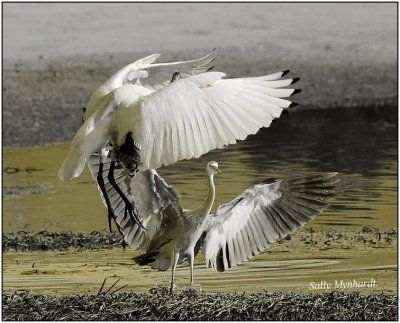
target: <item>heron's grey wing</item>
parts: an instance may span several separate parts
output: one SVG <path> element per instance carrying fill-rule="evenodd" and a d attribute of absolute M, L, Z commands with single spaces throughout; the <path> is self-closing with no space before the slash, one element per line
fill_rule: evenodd
<path fill-rule="evenodd" d="M 103 177 L 107 193 L 115 216 L 114 220 L 120 229 L 127 244 L 133 248 L 140 248 L 145 249 L 153 238 L 160 226 L 165 215 L 162 211 L 172 204 L 177 209 L 181 208 L 179 194 L 169 185 L 165 181 L 155 170 L 149 170 L 137 173 L 134 177 L 130 177 L 122 165 L 117 163 L 114 172 L 114 176 L 117 184 L 128 199 L 134 203 L 145 227 L 146 231 L 142 230 L 137 224 L 132 221 L 128 214 L 125 214 L 125 204 L 122 199 L 109 182 L 107 178 L 110 166 L 111 159 L 107 156 L 103 161 Z M 88 166 L 94 179 L 97 178 L 99 167 L 99 158 L 98 154 L 93 154 L 88 161 Z M 103 195 L 99 189 L 102 198 L 105 205 L 106 205 Z"/>
<path fill-rule="evenodd" d="M 330 205 L 325 201 L 334 195 L 338 181 L 335 177 L 337 173 L 327 173 L 281 181 L 277 181 L 267 184 L 258 184 L 248 189 L 238 197 L 229 203 L 220 206 L 217 210 L 215 215 L 211 217 L 207 226 L 203 249 L 205 253 L 207 267 L 211 265 L 214 270 L 222 271 L 249 259 L 275 242 L 298 229 L 311 220 Z"/>

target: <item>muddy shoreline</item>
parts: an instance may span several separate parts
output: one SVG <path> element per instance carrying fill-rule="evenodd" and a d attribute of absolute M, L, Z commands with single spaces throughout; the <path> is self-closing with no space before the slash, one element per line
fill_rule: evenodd
<path fill-rule="evenodd" d="M 396 321 L 398 316 L 397 301 L 397 293 L 384 291 L 344 292 L 340 291 L 315 293 L 311 294 L 300 292 L 275 292 L 269 291 L 246 293 L 205 292 L 198 288 L 186 289 L 182 285 L 174 295 L 170 295 L 165 285 L 157 285 L 146 292 L 124 291 L 126 280 L 121 281 L 113 279 L 107 281 L 104 288 L 100 284 L 90 293 L 79 291 L 63 295 L 59 293 L 54 294 L 17 289 L 13 291 L 3 290 L 3 320 L 122 320 L 274 320 L 351 320 Z M 26 253 L 33 251 L 44 251 L 43 256 L 47 251 L 68 252 L 89 250 L 94 252 L 100 249 L 114 249 L 110 252 L 116 252 L 123 247 L 121 236 L 116 232 L 110 233 L 104 231 L 85 234 L 67 232 L 60 233 L 40 232 L 34 235 L 21 232 L 15 234 L 3 233 L 2 239 L 4 255 L 9 255 L 16 251 Z M 293 237 L 291 241 L 285 239 L 270 248 L 276 252 L 283 251 L 287 243 L 303 244 L 311 250 L 325 250 L 332 249 L 336 252 L 346 249 L 351 249 L 355 252 L 360 251 L 387 250 L 396 248 L 397 231 L 393 229 L 386 230 L 365 226 L 354 232 L 319 231 L 309 228 Z"/>
<path fill-rule="evenodd" d="M 119 232 L 94 231 L 88 234 L 69 232 L 51 232 L 44 231 L 36 233 L 29 233 L 23 232 L 2 234 L 2 247 L 3 253 L 15 251 L 64 251 L 69 249 L 88 250 L 92 250 L 122 248 L 126 247 Z M 311 247 L 315 246 L 326 249 L 337 248 L 351 248 L 358 247 L 369 248 L 392 247 L 396 245 L 398 231 L 394 228 L 381 229 L 368 226 L 364 226 L 358 230 L 351 232 L 342 232 L 334 230 L 320 231 L 316 231 L 311 227 L 287 237 L 281 240 L 278 244 L 285 244 L 285 241 L 293 240 Z"/>

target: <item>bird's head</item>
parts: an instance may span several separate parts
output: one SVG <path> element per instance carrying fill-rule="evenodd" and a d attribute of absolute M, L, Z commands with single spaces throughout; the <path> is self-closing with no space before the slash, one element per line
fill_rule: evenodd
<path fill-rule="evenodd" d="M 208 175 L 213 175 L 221 172 L 218 167 L 218 163 L 215 161 L 209 161 L 206 168 Z"/>

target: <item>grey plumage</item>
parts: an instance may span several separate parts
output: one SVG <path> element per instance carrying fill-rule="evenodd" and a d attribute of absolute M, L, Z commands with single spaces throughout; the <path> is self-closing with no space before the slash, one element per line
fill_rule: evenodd
<path fill-rule="evenodd" d="M 207 254 L 207 245 L 211 245 L 210 249 L 216 249 L 216 251 L 208 251 L 215 256 L 207 257 L 207 265 L 219 271 L 223 271 L 246 260 L 259 253 L 273 243 L 284 238 L 307 223 L 329 206 L 327 200 L 334 197 L 338 181 L 335 173 L 327 173 L 280 181 L 269 182 L 268 184 L 258 184 L 247 190 L 233 201 L 218 208 L 214 217 L 212 217 L 208 226 L 205 244 L 206 256 Z M 229 223 L 233 216 L 241 216 L 235 214 L 234 208 L 249 208 L 249 204 L 251 209 L 250 214 L 239 230 L 235 234 L 227 235 L 217 247 L 213 240 L 217 239 L 218 232 L 232 231 L 232 227 Z M 264 201 L 256 201 L 259 196 L 255 192 L 269 194 L 274 191 L 277 195 L 267 203 Z"/>
<path fill-rule="evenodd" d="M 145 253 L 133 259 L 138 265 L 150 265 L 153 269 L 166 270 L 172 266 L 174 271 L 176 265 L 188 260 L 193 269 L 193 259 L 201 249 L 206 255 L 206 265 L 218 271 L 224 271 L 245 261 L 269 247 L 270 245 L 292 233 L 307 223 L 329 206 L 327 200 L 335 196 L 338 181 L 335 173 L 319 174 L 284 180 L 269 179 L 246 190 L 231 202 L 221 205 L 213 215 L 209 213 L 214 199 L 213 192 L 213 176 L 209 177 L 209 195 L 206 202 L 207 208 L 200 207 L 195 210 L 184 210 L 181 205 L 179 194 L 153 170 L 138 173 L 134 178 L 129 177 L 123 167 L 117 165 L 116 177 L 123 192 L 138 206 L 138 211 L 147 230 L 144 231 L 128 217 L 124 217 L 119 195 L 115 193 L 110 185 L 106 182 L 107 192 L 111 197 L 112 205 L 116 216 L 115 220 L 128 245 L 136 249 L 143 249 Z M 97 176 L 98 156 L 92 156 L 89 161 L 89 167 L 93 176 Z M 109 160 L 105 159 L 104 173 L 106 173 Z M 191 270 L 191 281 L 194 275 Z"/>

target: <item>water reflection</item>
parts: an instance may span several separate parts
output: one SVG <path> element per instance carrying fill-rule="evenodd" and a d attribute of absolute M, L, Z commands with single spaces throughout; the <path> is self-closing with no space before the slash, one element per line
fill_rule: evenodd
<path fill-rule="evenodd" d="M 250 186 L 268 177 L 284 177 L 292 174 L 322 171 L 338 171 L 351 185 L 334 200 L 333 205 L 309 224 L 298 235 L 311 227 L 322 230 L 335 230 L 353 233 L 366 225 L 384 230 L 397 227 L 397 130 L 393 123 L 393 115 L 386 115 L 358 113 L 356 109 L 351 117 L 346 110 L 337 109 L 333 111 L 308 111 L 287 115 L 267 129 L 243 142 L 220 151 L 214 151 L 194 161 L 183 161 L 158 171 L 181 193 L 184 207 L 193 208 L 200 204 L 206 195 L 204 168 L 208 160 L 217 160 L 224 173 L 216 178 L 217 195 L 215 205 L 229 201 Z M 270 290 L 311 292 L 308 288 L 310 281 L 363 280 L 374 278 L 378 281 L 377 291 L 395 292 L 397 284 L 396 243 L 381 247 L 369 243 L 353 249 L 347 245 L 325 248 L 324 243 L 313 246 L 295 236 L 293 240 L 278 244 L 239 267 L 220 275 L 204 268 L 204 259 L 198 258 L 194 278 L 206 291 L 259 291 L 264 288 Z M 108 229 L 106 211 L 101 202 L 96 184 L 86 170 L 79 179 L 68 183 L 61 183 L 56 176 L 58 168 L 67 152 L 67 144 L 45 147 L 4 149 L 3 169 L 38 169 L 42 171 L 29 171 L 3 172 L 3 231 L 8 232 L 72 231 L 81 233 Z M 122 277 L 121 284 L 128 284 L 127 290 L 147 291 L 156 284 L 169 284 L 170 273 L 157 272 L 146 268 L 132 267 L 133 250 L 116 250 L 31 253 L 27 252 L 19 253 L 8 252 L 3 255 L 4 290 L 8 291 L 28 287 L 32 290 L 45 293 L 97 292 L 104 277 Z M 188 269 L 186 265 L 177 269 L 177 285 L 188 285 Z M 345 237 L 344 243 L 354 243 Z"/>
<path fill-rule="evenodd" d="M 280 119 L 275 121 L 269 129 L 264 129 L 256 136 L 251 136 L 248 141 L 250 145 L 244 148 L 251 151 L 256 144 L 258 154 L 252 154 L 253 164 L 261 170 L 267 171 L 279 166 L 287 161 L 291 163 L 298 162 L 302 167 L 324 171 L 337 171 L 350 174 L 360 174 L 366 177 L 371 177 L 381 175 L 389 175 L 396 176 L 396 169 L 385 163 L 397 160 L 397 110 L 391 112 L 395 115 L 368 114 L 362 113 L 363 109 L 351 109 L 352 114 L 345 109 L 330 109 L 318 111 L 303 111 L 287 115 Z"/>
<path fill-rule="evenodd" d="M 313 226 L 332 225 L 355 230 L 366 224 L 383 229 L 397 227 L 397 129 L 394 122 L 397 111 L 384 114 L 354 109 L 351 114 L 345 108 L 323 111 L 302 111 L 286 115 L 275 121 L 270 128 L 261 130 L 258 134 L 241 143 L 202 156 L 199 160 L 183 161 L 171 166 L 160 169 L 160 174 L 182 194 L 184 208 L 193 208 L 199 205 L 206 196 L 204 169 L 207 160 L 217 160 L 224 173 L 216 179 L 217 195 L 215 206 L 230 201 L 248 187 L 268 177 L 284 177 L 289 174 L 323 171 L 337 171 L 348 180 L 357 180 L 356 184 L 338 196 L 333 206 L 312 222 Z M 67 144 L 46 147 L 5 149 L 3 169 L 39 169 L 40 171 L 3 172 L 3 230 L 10 233 L 22 230 L 29 232 L 69 230 L 83 232 L 106 229 L 107 225 L 105 212 L 95 183 L 86 170 L 80 178 L 71 183 L 61 183 L 56 176 L 58 168 L 67 152 Z"/>

